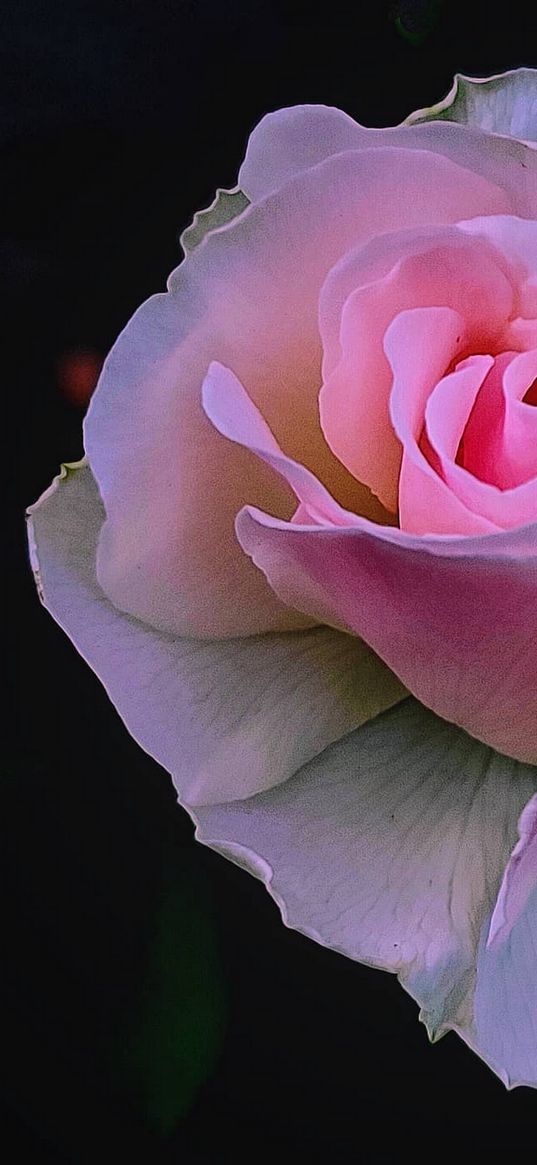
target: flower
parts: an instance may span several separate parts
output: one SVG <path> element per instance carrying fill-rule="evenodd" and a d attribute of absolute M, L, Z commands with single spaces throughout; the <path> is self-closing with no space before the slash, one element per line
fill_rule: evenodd
<path fill-rule="evenodd" d="M 365 129 L 336 108 L 301 106 L 267 115 L 250 138 L 237 189 L 220 194 L 183 235 L 185 259 L 170 277 L 167 293 L 153 296 L 134 314 L 106 361 L 85 421 L 85 461 L 67 466 L 28 515 L 31 555 L 42 600 L 96 672 L 135 739 L 170 772 L 201 840 L 264 880 L 289 925 L 350 957 L 395 972 L 419 1005 L 431 1040 L 454 1028 L 508 1085 L 537 1084 L 537 500 L 535 381 L 537 333 L 537 70 L 521 69 L 485 81 L 458 77 L 448 98 L 392 129 Z"/>

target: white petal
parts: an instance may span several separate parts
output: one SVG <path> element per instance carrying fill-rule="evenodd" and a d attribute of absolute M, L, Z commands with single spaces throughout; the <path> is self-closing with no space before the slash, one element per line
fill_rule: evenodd
<path fill-rule="evenodd" d="M 473 78 L 457 73 L 453 85 L 446 97 L 436 104 L 426 109 L 421 109 L 411 114 L 403 124 L 410 125 L 425 121 L 447 120 L 501 135 L 515 138 L 530 144 L 537 143 L 537 69 L 520 68 L 486 78 Z"/>
<path fill-rule="evenodd" d="M 537 769 L 502 757 L 409 699 L 327 749 L 285 784 L 248 801 L 196 810 L 197 838 L 262 878 L 279 906 L 285 923 L 315 940 L 357 960 L 398 973 L 403 985 L 421 1006 L 421 1016 L 433 1040 L 453 1027 L 503 1079 L 511 1076 L 516 1056 L 525 1054 L 524 1081 L 537 1086 L 537 1045 L 515 1021 L 524 1014 L 517 993 L 530 1000 L 532 968 L 518 956 L 502 964 L 503 1000 L 495 996 L 488 977 L 476 985 L 477 951 L 480 935 L 486 935 L 492 908 L 515 835 L 521 808 L 537 787 Z M 501 1039 L 491 1040 L 490 1033 L 501 1024 L 507 999 L 511 1020 L 511 1059 L 503 1058 Z"/>
<path fill-rule="evenodd" d="M 95 577 L 95 551 L 104 512 L 90 469 L 80 462 L 78 467 L 67 467 L 29 512 L 29 531 L 31 554 L 40 594 L 45 604 L 101 680 L 128 729 L 145 750 L 171 772 L 181 797 L 192 804 L 246 797 L 286 779 L 310 758 L 360 723 L 399 700 L 406 693 L 397 679 L 360 640 L 322 626 L 309 631 L 221 641 L 205 641 L 167 636 L 116 610 L 101 590 Z"/>
<path fill-rule="evenodd" d="M 531 144 L 526 133 L 523 142 L 489 134 L 476 123 L 459 125 L 454 123 L 462 119 L 441 108 L 450 101 L 451 94 L 439 105 L 413 113 L 401 126 L 373 128 L 362 126 L 340 110 L 322 105 L 305 105 L 285 108 L 266 115 L 253 130 L 239 174 L 240 187 L 252 201 L 258 201 L 280 188 L 294 176 L 307 170 L 329 157 L 346 151 L 390 147 L 431 151 L 447 158 L 494 183 L 509 193 L 515 213 L 525 217 L 535 217 L 537 205 L 537 152 L 525 148 Z"/>
<path fill-rule="evenodd" d="M 520 1085 L 537 1086 L 537 887 L 527 901 L 505 942 L 486 948 L 486 925 L 481 938 L 474 1008 L 475 1041 L 488 1061 L 502 1069 L 499 1073 L 507 1086 L 511 1088 Z"/>
<path fill-rule="evenodd" d="M 537 794 L 528 803 L 525 807 L 518 824 L 519 839 L 513 850 L 506 868 L 490 924 L 486 947 L 498 946 L 507 939 L 518 919 L 525 910 L 530 896 L 537 888 Z"/>

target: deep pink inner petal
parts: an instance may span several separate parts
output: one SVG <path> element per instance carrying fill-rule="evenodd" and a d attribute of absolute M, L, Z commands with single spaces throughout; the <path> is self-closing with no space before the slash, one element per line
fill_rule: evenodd
<path fill-rule="evenodd" d="M 432 446 L 441 459 L 443 470 L 448 463 L 456 459 L 463 433 L 481 386 L 489 371 L 494 365 L 494 357 L 487 355 L 474 355 L 458 363 L 456 369 L 442 378 L 435 387 L 426 403 L 425 412 L 426 432 Z"/>
<path fill-rule="evenodd" d="M 454 534 L 491 533 L 499 528 L 497 524 L 475 513 L 457 496 L 425 455 L 420 445 L 427 403 L 438 381 L 466 348 L 468 340 L 464 318 L 452 309 L 435 307 L 401 312 L 386 331 L 384 347 L 393 372 L 393 385 L 390 398 L 390 411 L 393 425 L 403 447 L 403 456 L 399 481 L 399 516 L 401 528 L 419 534 Z"/>
<path fill-rule="evenodd" d="M 487 376 L 496 366 L 508 363 L 509 357 L 495 361 L 493 357 L 477 355 L 460 362 L 454 370 L 440 380 L 430 395 L 425 408 L 425 424 L 420 441 L 421 451 L 446 484 L 467 508 L 504 528 L 523 524 L 532 520 L 537 511 L 537 481 L 530 481 L 510 490 L 501 490 L 480 479 L 456 461 L 466 424 Z M 494 428 L 494 413 L 491 407 L 490 418 L 491 432 Z M 486 428 L 482 440 L 487 441 Z"/>
<path fill-rule="evenodd" d="M 537 374 L 537 348 L 523 353 L 506 352 L 497 357 L 476 398 L 471 414 L 465 427 L 456 461 L 482 480 L 502 490 L 508 490 L 525 483 L 537 476 L 537 410 L 524 399 Z"/>
<path fill-rule="evenodd" d="M 364 284 L 364 279 L 382 265 L 382 247 L 373 250 L 367 263 L 359 254 L 344 261 L 329 277 L 321 297 L 320 321 L 324 347 L 323 369 L 325 378 L 319 398 L 321 424 L 327 441 L 335 454 L 360 481 L 366 482 L 387 508 L 395 512 L 399 503 L 398 482 L 402 451 L 400 437 L 390 422 L 389 401 L 393 374 L 383 347 L 383 337 L 389 325 L 400 312 L 416 308 L 445 306 L 456 309 L 464 323 L 465 343 L 472 350 L 490 350 L 498 345 L 513 308 L 513 288 L 492 248 L 481 240 L 472 240 L 455 230 L 438 232 L 435 247 L 430 233 L 426 242 L 413 232 L 403 233 L 398 241 L 391 235 L 385 241 L 385 254 L 393 259 L 396 242 L 405 254 L 382 278 Z M 414 379 L 413 361 L 420 366 L 421 353 L 411 353 L 407 375 Z M 362 284 L 349 291 L 349 287 L 358 277 Z"/>

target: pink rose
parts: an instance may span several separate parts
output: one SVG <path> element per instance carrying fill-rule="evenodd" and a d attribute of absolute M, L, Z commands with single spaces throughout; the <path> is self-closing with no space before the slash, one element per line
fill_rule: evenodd
<path fill-rule="evenodd" d="M 522 69 L 483 82 L 459 77 L 447 99 L 392 129 L 365 129 L 336 108 L 301 106 L 265 116 L 250 138 L 237 189 L 220 195 L 183 236 L 185 258 L 170 277 L 167 292 L 152 296 L 115 341 L 85 420 L 86 460 L 63 471 L 30 512 L 30 548 L 43 601 L 100 677 L 131 733 L 170 773 L 203 841 L 263 879 L 289 925 L 351 957 L 399 973 L 433 1039 L 454 1028 L 508 1085 L 537 1085 L 537 161 L 537 70 Z"/>

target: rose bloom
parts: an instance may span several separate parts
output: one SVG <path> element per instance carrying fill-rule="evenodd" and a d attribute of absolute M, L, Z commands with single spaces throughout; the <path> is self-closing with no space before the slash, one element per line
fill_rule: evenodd
<path fill-rule="evenodd" d="M 236 190 L 220 194 L 183 235 L 184 258 L 169 279 L 167 292 L 154 295 L 134 314 L 107 358 L 84 424 L 86 459 L 63 471 L 29 513 L 31 555 L 42 600 L 102 681 L 133 737 L 169 771 L 202 841 L 264 880 L 287 925 L 357 960 L 395 973 L 415 1000 L 432 1041 L 453 1028 L 509 1087 L 537 1082 L 537 70 L 520 69 L 485 81 L 458 77 L 447 99 L 392 128 L 370 130 L 333 107 L 301 106 L 268 114 L 252 132 Z"/>

